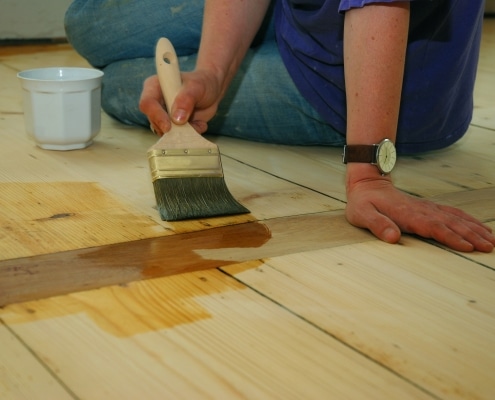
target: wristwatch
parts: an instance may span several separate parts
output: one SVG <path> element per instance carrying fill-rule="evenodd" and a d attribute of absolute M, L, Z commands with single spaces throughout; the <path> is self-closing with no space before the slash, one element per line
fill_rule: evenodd
<path fill-rule="evenodd" d="M 343 162 L 345 164 L 353 162 L 362 163 L 369 163 L 377 166 L 377 167 L 382 175 L 389 174 L 395 166 L 397 156 L 395 147 L 393 142 L 387 138 L 377 144 L 367 145 L 344 145 Z"/>

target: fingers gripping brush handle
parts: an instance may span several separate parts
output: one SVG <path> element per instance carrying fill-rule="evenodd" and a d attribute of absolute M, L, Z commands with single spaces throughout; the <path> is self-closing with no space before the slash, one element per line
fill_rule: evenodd
<path fill-rule="evenodd" d="M 148 157 L 158 210 L 162 220 L 171 221 L 227 215 L 249 213 L 247 209 L 235 200 L 229 191 L 225 183 L 219 150 L 217 146 L 197 133 L 189 123 L 178 125 L 172 123 L 172 128 L 153 146 L 148 151 Z M 158 77 L 167 109 L 170 110 L 176 96 L 182 85 L 179 65 L 177 56 L 171 43 L 167 38 L 162 38 L 157 42 L 155 60 Z"/>

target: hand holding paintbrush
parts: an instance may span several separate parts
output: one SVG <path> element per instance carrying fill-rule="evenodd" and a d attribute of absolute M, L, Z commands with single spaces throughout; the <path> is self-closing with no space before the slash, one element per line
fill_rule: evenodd
<path fill-rule="evenodd" d="M 148 151 L 148 157 L 157 204 L 161 219 L 169 221 L 245 213 L 250 212 L 233 198 L 225 184 L 220 155 L 218 147 L 198 134 L 190 124 L 177 125 L 172 123 L 171 129 L 153 146 Z M 173 47 L 168 39 L 161 38 L 156 47 L 156 67 L 161 88 L 167 109 L 171 107 L 177 94 L 181 87 L 181 76 L 177 56 Z"/>

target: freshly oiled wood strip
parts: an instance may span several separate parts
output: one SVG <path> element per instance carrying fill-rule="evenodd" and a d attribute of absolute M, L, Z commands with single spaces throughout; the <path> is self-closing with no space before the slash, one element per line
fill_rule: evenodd
<path fill-rule="evenodd" d="M 68 400 L 73 398 L 31 353 L 0 321 L 0 398 L 4 400 L 37 399 L 42 397 L 47 399 Z"/>
<path fill-rule="evenodd" d="M 0 311 L 0 316 L 39 357 L 47 361 L 51 369 L 78 398 L 99 399 L 175 399 L 193 400 L 222 399 L 311 400 L 330 399 L 381 400 L 385 399 L 424 400 L 433 399 L 418 386 L 390 372 L 264 297 L 217 270 L 211 270 L 133 283 L 125 287 L 115 286 L 37 301 L 12 305 Z"/>
<path fill-rule="evenodd" d="M 245 261 L 340 245 L 365 241 L 374 239 L 368 232 L 352 227 L 346 222 L 342 211 L 331 213 L 324 213 L 298 216 L 268 220 L 262 223 L 254 222 L 209 229 L 195 232 L 146 239 L 90 248 L 16 259 L 0 261 L 0 305 L 29 300 L 143 279 L 217 267 Z"/>
<path fill-rule="evenodd" d="M 350 226 L 344 219 L 342 211 L 267 220 L 263 223 L 253 222 L 189 233 L 147 239 L 91 248 L 10 260 L 0 261 L 0 305 L 75 291 L 138 280 L 150 277 L 161 276 L 222 266 L 249 260 L 253 260 L 371 240 L 371 234 Z M 495 204 L 492 200 L 495 195 L 495 188 L 477 191 L 463 192 L 437 199 L 443 203 L 457 206 L 483 220 L 491 220 L 495 214 Z M 483 255 L 473 254 L 465 256 L 492 266 L 495 262 L 493 254 Z"/>
<path fill-rule="evenodd" d="M 491 400 L 495 391 L 495 383 L 492 372 L 495 368 L 495 271 L 415 239 L 405 237 L 400 245 L 393 246 L 377 241 L 296 254 L 265 260 L 265 264 L 225 267 L 221 269 L 232 274 L 241 282 L 261 293 L 337 338 L 440 398 L 451 399 L 478 399 Z"/>

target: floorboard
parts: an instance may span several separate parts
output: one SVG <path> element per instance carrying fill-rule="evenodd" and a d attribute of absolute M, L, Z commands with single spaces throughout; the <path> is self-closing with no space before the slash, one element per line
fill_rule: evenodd
<path fill-rule="evenodd" d="M 434 242 L 405 235 L 397 245 L 384 244 L 365 231 L 349 226 L 344 219 L 345 195 L 341 149 L 306 147 L 274 146 L 219 137 L 209 137 L 219 143 L 228 190 L 252 211 L 248 215 L 168 223 L 158 219 L 145 151 L 158 139 L 146 129 L 125 126 L 103 114 L 101 133 L 93 145 L 84 151 L 54 152 L 41 150 L 28 140 L 24 130 L 20 85 L 15 75 L 21 70 L 52 65 L 89 66 L 66 44 L 0 47 L 0 399 L 84 399 L 313 399 L 370 399 L 493 400 L 495 392 L 491 371 L 495 370 L 495 254 L 456 253 Z M 414 195 L 453 205 L 475 215 L 495 230 L 495 19 L 485 19 L 472 124 L 467 135 L 449 149 L 401 158 L 393 179 L 398 187 Z"/>

